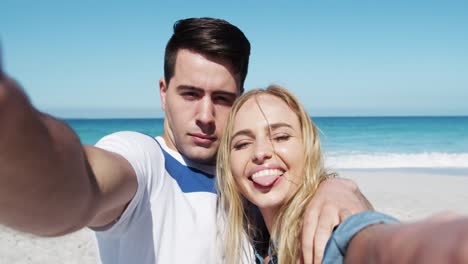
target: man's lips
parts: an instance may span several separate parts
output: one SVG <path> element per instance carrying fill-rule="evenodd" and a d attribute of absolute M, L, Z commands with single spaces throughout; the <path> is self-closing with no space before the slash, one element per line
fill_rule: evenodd
<path fill-rule="evenodd" d="M 192 137 L 194 142 L 197 144 L 203 145 L 210 144 L 218 139 L 217 138 L 216 136 L 215 136 L 198 133 L 191 133 L 188 135 Z"/>

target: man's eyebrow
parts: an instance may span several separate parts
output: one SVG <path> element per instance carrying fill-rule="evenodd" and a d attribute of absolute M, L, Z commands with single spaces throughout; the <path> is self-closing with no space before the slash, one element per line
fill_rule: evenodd
<path fill-rule="evenodd" d="M 201 93 L 205 93 L 205 90 L 201 88 L 195 86 L 187 85 L 180 85 L 176 87 L 177 91 L 191 91 Z M 222 95 L 230 97 L 235 98 L 238 96 L 237 93 L 230 92 L 224 91 L 213 91 L 213 94 L 218 95 Z"/>
<path fill-rule="evenodd" d="M 203 92 L 205 91 L 201 88 L 193 86 L 187 85 L 180 85 L 176 87 L 177 91 L 190 91 Z"/>
<path fill-rule="evenodd" d="M 214 91 L 213 94 L 218 95 L 222 95 L 230 97 L 232 97 L 236 98 L 238 96 L 237 93 L 230 92 L 224 91 Z"/>

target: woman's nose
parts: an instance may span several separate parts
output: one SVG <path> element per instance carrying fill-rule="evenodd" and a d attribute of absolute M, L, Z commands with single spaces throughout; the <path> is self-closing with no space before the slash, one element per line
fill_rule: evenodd
<path fill-rule="evenodd" d="M 262 163 L 266 160 L 270 159 L 273 155 L 273 147 L 272 143 L 269 138 L 264 140 L 258 141 L 256 142 L 252 159 L 254 163 Z"/>

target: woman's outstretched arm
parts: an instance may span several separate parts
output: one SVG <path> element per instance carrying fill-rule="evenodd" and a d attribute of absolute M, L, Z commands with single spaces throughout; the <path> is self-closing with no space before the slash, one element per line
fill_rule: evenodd
<path fill-rule="evenodd" d="M 384 224 L 374 225 L 364 229 L 355 236 L 351 241 L 348 248 L 345 259 L 345 263 L 399 263 L 403 264 L 432 263 L 468 263 L 468 217 L 455 217 L 450 214 L 442 214 L 418 222 L 401 224 Z"/>

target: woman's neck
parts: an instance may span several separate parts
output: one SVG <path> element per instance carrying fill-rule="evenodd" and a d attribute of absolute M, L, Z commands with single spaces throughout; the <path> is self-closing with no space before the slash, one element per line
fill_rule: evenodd
<path fill-rule="evenodd" d="M 262 215 L 264 221 L 269 233 L 271 234 L 276 218 L 278 214 L 279 208 L 259 208 L 260 211 Z"/>

